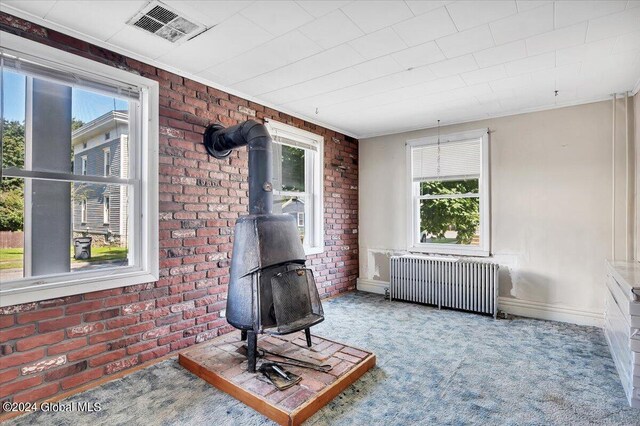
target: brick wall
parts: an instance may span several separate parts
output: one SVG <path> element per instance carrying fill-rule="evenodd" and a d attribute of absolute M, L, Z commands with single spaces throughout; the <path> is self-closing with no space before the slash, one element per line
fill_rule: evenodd
<path fill-rule="evenodd" d="M 157 282 L 8 307 L 0 308 L 0 400 L 35 401 L 50 397 L 229 331 L 230 327 L 220 315 L 225 305 L 234 224 L 237 217 L 247 212 L 247 150 L 236 151 L 224 161 L 209 158 L 200 142 L 205 125 L 214 122 L 233 125 L 250 118 L 259 119 L 270 118 L 322 135 L 325 140 L 325 252 L 307 259 L 314 269 L 321 295 L 328 296 L 355 289 L 358 266 L 357 244 L 358 144 L 356 140 L 277 111 L 142 63 L 0 12 L 0 29 L 156 80 L 160 86 L 160 161 L 159 170 L 160 192 L 160 278 Z"/>

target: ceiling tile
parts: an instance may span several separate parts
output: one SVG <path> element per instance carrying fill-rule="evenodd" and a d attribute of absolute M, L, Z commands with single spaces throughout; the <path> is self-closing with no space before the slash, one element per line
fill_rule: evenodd
<path fill-rule="evenodd" d="M 517 0 L 516 3 L 517 3 L 517 7 L 519 12 L 523 12 L 552 2 L 552 0 Z"/>
<path fill-rule="evenodd" d="M 473 54 L 479 66 L 483 68 L 527 57 L 525 41 L 521 40 L 481 51 Z"/>
<path fill-rule="evenodd" d="M 394 26 L 394 29 L 409 46 L 415 46 L 456 32 L 455 26 L 445 8 L 440 8 L 433 11 L 408 20 Z"/>
<path fill-rule="evenodd" d="M 429 66 L 436 76 L 443 77 L 455 74 L 459 74 L 477 69 L 478 69 L 478 65 L 472 55 L 468 55 L 443 61 L 430 65 Z"/>
<path fill-rule="evenodd" d="M 504 65 L 500 64 L 495 66 L 490 67 L 468 72 L 462 74 L 462 77 L 467 84 L 471 85 L 488 82 L 507 77 Z"/>
<path fill-rule="evenodd" d="M 412 17 L 413 13 L 404 2 L 396 1 L 354 1 L 341 8 L 353 22 L 361 29 L 367 33 L 373 32 L 407 19 Z"/>
<path fill-rule="evenodd" d="M 404 1 L 409 7 L 413 13 L 417 16 L 446 5 L 452 2 L 450 1 L 436 1 L 418 0 L 413 1 Z"/>
<path fill-rule="evenodd" d="M 356 84 L 363 81 L 363 76 L 351 67 L 334 73 L 329 74 L 282 89 L 261 95 L 261 98 L 267 101 L 278 105 L 291 102 L 329 92 Z"/>
<path fill-rule="evenodd" d="M 531 79 L 529 74 L 513 77 L 510 77 L 490 82 L 489 83 L 494 91 L 499 91 L 512 89 L 516 89 L 525 86 L 530 83 Z"/>
<path fill-rule="evenodd" d="M 473 0 L 475 1 L 456 1 L 446 6 L 458 30 L 462 31 L 486 23 L 515 14 L 517 11 L 515 0 L 509 1 L 500 0 L 496 1 L 487 0 L 481 1 Z"/>
<path fill-rule="evenodd" d="M 620 13 L 610 15 L 589 21 L 589 26 L 587 34 L 587 42 L 624 34 L 636 31 L 638 30 L 640 19 L 640 8 L 632 8 Z"/>
<path fill-rule="evenodd" d="M 314 18 L 302 8 L 294 1 L 281 1 L 257 1 L 251 7 L 243 9 L 240 13 L 273 35 L 281 35 L 294 29 L 312 20 Z"/>
<path fill-rule="evenodd" d="M 326 49 L 347 42 L 365 34 L 339 9 L 300 27 L 300 31 L 319 45 Z"/>
<path fill-rule="evenodd" d="M 578 45 L 584 44 L 587 30 L 587 22 L 583 22 L 578 24 L 553 31 L 548 32 L 543 34 L 526 39 L 527 51 L 529 55 L 535 55 L 541 53 Z"/>
<path fill-rule="evenodd" d="M 628 0 L 616 1 L 611 0 L 603 1 L 592 1 L 594 0 L 584 1 L 572 0 L 570 1 L 559 1 L 555 2 L 555 24 L 556 28 L 560 28 L 580 22 L 619 12 L 624 10 Z"/>
<path fill-rule="evenodd" d="M 406 49 L 402 51 L 394 53 L 391 56 L 394 60 L 405 68 L 412 68 L 430 64 L 433 63 L 438 62 L 446 58 L 434 41 L 430 42 Z"/>
<path fill-rule="evenodd" d="M 365 61 L 349 44 L 344 44 L 291 64 L 235 85 L 236 89 L 252 95 L 256 95 L 269 92 L 293 85 L 322 76 Z"/>
<path fill-rule="evenodd" d="M 590 60 L 596 60 L 612 53 L 613 48 L 616 43 L 617 38 L 613 37 L 607 39 L 601 40 L 572 47 L 556 50 L 556 61 L 558 66 Z"/>
<path fill-rule="evenodd" d="M 553 30 L 554 26 L 554 9 L 553 4 L 549 4 L 502 19 L 491 23 L 490 27 L 496 43 L 501 44 L 516 40 L 522 39 Z"/>
<path fill-rule="evenodd" d="M 212 66 L 223 62 L 241 54 L 273 38 L 270 34 L 243 16 L 236 15 L 205 32 L 197 37 L 178 46 L 159 59 L 172 66 L 190 72 L 197 73 Z"/>
<path fill-rule="evenodd" d="M 211 68 L 206 71 L 222 78 L 226 84 L 236 83 L 276 69 L 320 52 L 320 48 L 297 30 L 294 30 L 227 61 Z M 255 67 L 258 63 L 261 67 Z"/>
<path fill-rule="evenodd" d="M 112 1 L 91 1 L 91 7 L 83 7 L 84 1 L 57 1 L 53 7 L 47 14 L 45 19 L 78 31 L 101 40 L 106 40 L 115 34 L 126 25 L 126 22 L 134 16 L 146 3 L 145 1 L 130 1 L 124 2 L 115 7 Z M 109 25 L 104 24 L 109 21 Z"/>
<path fill-rule="evenodd" d="M 216 0 L 215 2 L 203 0 L 164 0 L 165 3 L 177 10 L 182 12 L 207 26 L 212 26 L 218 24 L 247 7 L 251 5 L 253 1 L 226 0 Z"/>
<path fill-rule="evenodd" d="M 371 59 L 404 49 L 408 46 L 404 43 L 400 38 L 390 27 L 382 30 L 372 33 L 354 40 L 348 43 L 351 46 L 366 59 Z"/>
<path fill-rule="evenodd" d="M 178 47 L 170 42 L 147 32 L 127 25 L 107 40 L 108 43 L 123 46 L 128 50 L 144 57 L 155 59 L 165 54 L 169 51 Z"/>
<path fill-rule="evenodd" d="M 46 17 L 46 15 L 52 8 L 57 1 L 44 1 L 46 0 L 38 1 L 10 0 L 3 0 L 0 6 L 6 6 L 15 7 L 21 10 L 29 13 L 40 18 Z"/>
<path fill-rule="evenodd" d="M 368 79 L 374 79 L 401 71 L 405 68 L 390 56 L 384 56 L 353 66 L 352 68 Z"/>
<path fill-rule="evenodd" d="M 618 37 L 613 50 L 614 54 L 623 52 L 627 51 L 640 50 L 640 30 L 635 32 L 626 34 Z"/>
<path fill-rule="evenodd" d="M 482 26 L 443 37 L 436 40 L 437 44 L 447 58 L 452 58 L 466 54 L 486 49 L 494 46 L 493 38 L 487 25 Z"/>
<path fill-rule="evenodd" d="M 298 5 L 305 9 L 308 13 L 317 18 L 325 15 L 349 3 L 349 1 L 340 1 L 324 0 L 320 1 L 316 0 L 304 0 L 302 1 L 297 1 Z"/>
<path fill-rule="evenodd" d="M 554 67 L 556 63 L 555 52 L 551 52 L 533 56 L 514 61 L 504 64 L 508 75 L 512 77 L 515 76 L 528 73 L 536 70 Z"/>

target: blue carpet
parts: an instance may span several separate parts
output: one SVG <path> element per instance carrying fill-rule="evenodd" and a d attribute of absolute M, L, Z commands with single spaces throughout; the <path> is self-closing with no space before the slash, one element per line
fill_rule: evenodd
<path fill-rule="evenodd" d="M 405 303 L 385 301 L 381 296 L 364 293 L 354 293 L 323 302 L 327 321 L 313 328 L 314 333 L 376 352 L 378 365 L 310 419 L 308 425 L 454 425 L 477 424 L 525 425 L 640 425 L 640 410 L 629 408 L 601 330 L 597 328 L 520 318 L 496 321 L 489 317 Z M 272 424 L 269 420 L 184 370 L 172 359 L 72 397 L 64 402 L 100 402 L 102 409 L 99 413 L 33 413 L 12 421 L 16 425 L 46 424 L 51 425 L 107 424 L 148 425 L 257 425 Z"/>

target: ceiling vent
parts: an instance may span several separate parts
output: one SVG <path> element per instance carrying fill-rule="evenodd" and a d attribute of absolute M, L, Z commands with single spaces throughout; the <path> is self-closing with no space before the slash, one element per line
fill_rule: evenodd
<path fill-rule="evenodd" d="M 160 37 L 173 43 L 181 43 L 190 39 L 203 32 L 206 28 L 202 25 L 198 24 L 183 16 L 177 11 L 157 1 L 152 1 L 143 8 L 132 18 L 128 22 L 128 24 Z"/>

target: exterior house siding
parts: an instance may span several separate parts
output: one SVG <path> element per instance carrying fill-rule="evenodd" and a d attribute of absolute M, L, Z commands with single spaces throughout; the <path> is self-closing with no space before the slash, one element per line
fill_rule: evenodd
<path fill-rule="evenodd" d="M 96 381 L 102 378 L 232 330 L 224 318 L 234 222 L 248 211 L 247 150 L 235 151 L 224 161 L 208 157 L 201 142 L 205 126 L 216 121 L 228 127 L 250 118 L 260 121 L 269 118 L 321 135 L 324 139 L 324 252 L 308 257 L 308 263 L 315 273 L 320 294 L 325 297 L 355 289 L 358 270 L 358 141 L 336 132 L 107 50 L 7 14 L 0 12 L 0 29 L 29 39 L 156 80 L 160 84 L 159 195 L 159 239 L 160 279 L 155 282 L 0 308 L 0 399 L 18 402 L 42 400 Z"/>

